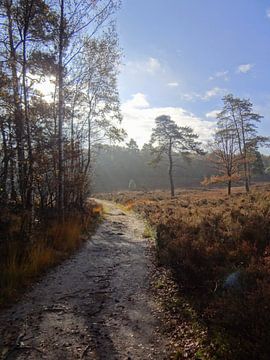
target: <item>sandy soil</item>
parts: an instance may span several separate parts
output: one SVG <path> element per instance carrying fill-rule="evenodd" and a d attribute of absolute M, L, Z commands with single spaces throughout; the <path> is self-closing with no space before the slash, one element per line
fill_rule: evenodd
<path fill-rule="evenodd" d="M 161 334 L 163 314 L 151 291 L 151 275 L 154 269 L 149 241 L 143 238 L 144 223 L 133 214 L 124 212 L 111 203 L 103 201 L 106 210 L 106 218 L 97 231 L 81 250 L 71 258 L 52 270 L 27 292 L 21 301 L 10 308 L 0 313 L 0 358 L 5 359 L 66 359 L 127 359 L 158 359 L 169 359 L 169 340 L 165 334 Z"/>

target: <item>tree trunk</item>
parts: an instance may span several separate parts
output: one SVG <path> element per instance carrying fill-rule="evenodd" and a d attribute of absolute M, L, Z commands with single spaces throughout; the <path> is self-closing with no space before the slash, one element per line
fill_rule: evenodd
<path fill-rule="evenodd" d="M 250 189 L 250 186 L 248 176 L 246 176 L 245 181 L 245 188 L 247 193 L 249 193 Z"/>
<path fill-rule="evenodd" d="M 171 195 L 171 197 L 174 197 L 175 195 L 174 185 L 173 176 L 173 167 L 172 150 L 172 141 L 170 138 L 169 149 L 169 154 L 168 152 L 169 160 L 169 171 L 168 171 L 170 183 Z"/>
<path fill-rule="evenodd" d="M 27 62 L 26 55 L 26 46 L 27 30 L 27 26 L 24 31 L 23 48 L 23 67 L 22 71 L 23 87 L 24 114 L 24 118 L 26 126 L 27 141 L 28 153 L 28 174 L 26 184 L 26 208 L 32 212 L 33 208 L 33 153 L 32 148 L 31 129 L 30 122 L 28 114 L 28 94 L 26 80 L 26 74 L 27 70 L 26 63 Z"/>
<path fill-rule="evenodd" d="M 64 180 L 63 157 L 63 60 L 64 38 L 64 0 L 61 0 L 60 5 L 60 17 L 59 36 L 58 73 L 58 207 L 59 215 L 63 220 L 64 214 Z"/>
<path fill-rule="evenodd" d="M 245 187 L 247 194 L 250 190 L 249 181 L 249 172 L 248 168 L 247 155 L 245 145 L 244 146 L 244 166 L 245 182 Z"/>
<path fill-rule="evenodd" d="M 8 30 L 10 58 L 10 65 L 12 77 L 12 88 L 13 92 L 14 112 L 14 119 L 17 150 L 18 170 L 18 180 L 21 199 L 22 206 L 25 207 L 26 200 L 25 195 L 25 187 L 26 175 L 25 166 L 24 143 L 24 126 L 23 115 L 21 107 L 20 98 L 19 83 L 17 69 L 17 59 L 16 50 L 14 45 L 13 34 L 13 25 L 12 16 L 11 1 L 6 1 L 6 7 L 8 22 Z"/>
<path fill-rule="evenodd" d="M 240 110 L 241 127 L 243 146 L 244 164 L 245 182 L 245 187 L 247 194 L 250 190 L 249 181 L 249 174 L 248 163 L 247 148 L 245 132 L 245 129 L 243 117 L 241 112 Z"/>
<path fill-rule="evenodd" d="M 232 182 L 230 179 L 228 182 L 228 194 L 230 197 L 231 194 L 231 190 Z"/>
<path fill-rule="evenodd" d="M 3 151 L 3 161 L 2 159 L 3 165 L 3 170 L 1 176 L 1 186 L 2 190 L 1 194 L 1 198 L 3 202 L 6 202 L 7 198 L 7 186 L 8 172 L 9 158 L 8 153 L 8 149 L 6 135 L 3 122 L 3 118 L 2 120 L 1 118 L 0 123 L 2 137 Z"/>

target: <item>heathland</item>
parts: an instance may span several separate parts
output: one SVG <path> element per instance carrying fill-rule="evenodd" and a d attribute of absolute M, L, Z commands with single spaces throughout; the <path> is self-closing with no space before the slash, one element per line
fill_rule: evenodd
<path fill-rule="evenodd" d="M 169 193 L 164 191 L 138 192 L 120 192 L 103 195 L 108 199 L 115 201 L 137 212 L 147 221 L 149 233 L 155 234 L 158 260 L 160 265 L 170 268 L 177 283 L 179 294 L 179 311 L 184 311 L 181 302 L 188 301 L 190 317 L 196 315 L 196 319 L 207 327 L 209 335 L 208 345 L 212 350 L 212 359 L 269 359 L 270 351 L 269 343 L 270 295 L 269 237 L 270 233 L 270 185 L 254 186 L 250 194 L 245 194 L 243 188 L 234 188 L 232 197 L 227 196 L 224 189 L 177 191 L 175 198 L 170 198 Z"/>

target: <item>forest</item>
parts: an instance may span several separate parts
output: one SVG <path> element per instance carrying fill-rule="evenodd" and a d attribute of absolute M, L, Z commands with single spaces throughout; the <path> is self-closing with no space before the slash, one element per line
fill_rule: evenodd
<path fill-rule="evenodd" d="M 79 235 L 91 222 L 94 227 L 98 213 L 98 206 L 86 202 L 91 190 L 92 148 L 98 143 L 122 139 L 123 132 L 118 126 L 121 118 L 118 92 L 116 84 L 120 54 L 113 16 L 119 5 L 117 1 L 80 2 L 63 0 L 59 3 L 53 2 L 31 0 L 13 1 L 2 1 L 0 6 L 1 22 L 0 54 L 1 58 L 0 73 L 1 90 L 0 104 L 1 108 L 0 117 L 1 136 L 0 145 L 0 205 L 1 209 L 0 216 L 0 279 L 1 299 L 14 291 L 19 283 L 57 261 L 79 245 Z"/>

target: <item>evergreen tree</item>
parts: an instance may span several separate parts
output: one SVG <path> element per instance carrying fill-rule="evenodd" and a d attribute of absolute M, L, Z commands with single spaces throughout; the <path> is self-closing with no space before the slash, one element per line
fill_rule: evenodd
<path fill-rule="evenodd" d="M 173 173 L 174 171 L 175 164 L 174 157 L 181 155 L 187 155 L 193 152 L 203 154 L 200 146 L 201 144 L 197 141 L 198 135 L 194 133 L 190 127 L 180 127 L 172 120 L 170 116 L 166 115 L 162 115 L 155 119 L 156 127 L 152 131 L 151 141 L 152 147 L 152 153 L 154 157 L 152 163 L 156 164 L 160 162 L 164 156 L 167 158 L 169 164 L 168 171 L 171 193 L 172 198 L 175 194 Z"/>

